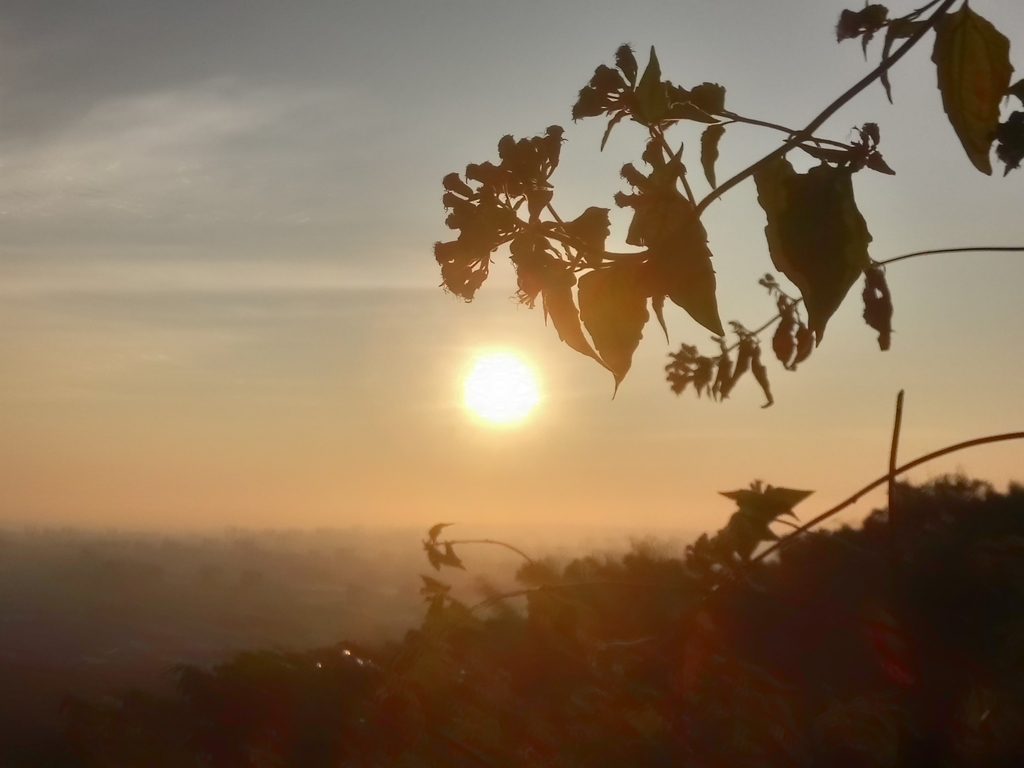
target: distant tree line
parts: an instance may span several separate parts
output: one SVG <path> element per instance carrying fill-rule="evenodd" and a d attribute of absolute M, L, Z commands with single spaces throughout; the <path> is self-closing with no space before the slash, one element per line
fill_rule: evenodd
<path fill-rule="evenodd" d="M 614 767 L 629 766 L 1024 766 L 1024 486 L 1000 494 L 984 483 L 952 476 L 918 487 L 896 485 L 900 524 L 894 532 L 883 509 L 872 513 L 860 527 L 806 534 L 767 559 L 756 559 L 802 495 L 759 485 L 731 495 L 739 509 L 717 535 L 701 537 L 677 557 L 643 546 L 622 557 L 584 557 L 564 564 L 526 559 L 517 576 L 524 589 L 510 597 L 493 593 L 475 607 L 456 599 L 440 580 L 424 576 L 425 619 L 396 644 L 366 648 L 349 644 L 301 653 L 251 652 L 211 669 L 177 668 L 177 696 L 162 697 L 133 692 L 105 702 L 67 701 L 64 739 L 50 748 L 49 764 L 69 767 L 202 766 L 213 768 L 380 766 Z M 435 530 L 426 545 L 448 550 Z M 40 752 L 23 764 L 47 765 Z"/>

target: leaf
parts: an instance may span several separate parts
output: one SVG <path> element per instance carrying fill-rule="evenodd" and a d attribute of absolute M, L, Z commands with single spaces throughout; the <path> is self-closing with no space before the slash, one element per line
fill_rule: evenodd
<path fill-rule="evenodd" d="M 701 163 L 707 179 L 712 188 L 716 188 L 715 164 L 719 156 L 719 142 L 725 131 L 725 125 L 718 124 L 711 126 L 704 131 L 701 137 Z"/>
<path fill-rule="evenodd" d="M 726 89 L 720 84 L 706 82 L 693 88 L 690 92 L 690 101 L 696 108 L 709 115 L 720 113 L 725 109 L 724 104 Z"/>
<path fill-rule="evenodd" d="M 440 523 L 431 527 L 428 532 L 428 537 L 431 542 L 435 542 L 444 528 L 454 525 L 450 523 Z"/>
<path fill-rule="evenodd" d="M 550 317 L 560 339 L 573 349 L 596 360 L 604 366 L 605 364 L 591 346 L 584 333 L 580 323 L 579 314 L 572 293 L 572 286 L 575 282 L 574 276 L 563 268 L 553 266 L 544 273 L 543 304 L 546 315 Z"/>
<path fill-rule="evenodd" d="M 795 357 L 790 365 L 790 370 L 795 370 L 798 365 L 806 360 L 812 354 L 814 347 L 814 336 L 808 327 L 801 322 L 796 332 L 797 351 Z"/>
<path fill-rule="evenodd" d="M 1007 89 L 1007 97 L 1014 96 L 1024 104 L 1024 79 L 1021 79 Z"/>
<path fill-rule="evenodd" d="M 865 162 L 866 166 L 874 171 L 888 175 L 895 175 L 895 171 L 887 164 L 880 153 L 876 151 L 872 151 L 868 155 Z"/>
<path fill-rule="evenodd" d="M 882 52 L 882 60 L 887 59 L 890 55 L 892 47 L 896 40 L 910 38 L 926 21 L 913 21 L 902 18 L 892 20 L 887 27 Z M 880 79 L 890 103 L 893 102 L 888 68 L 882 72 Z"/>
<path fill-rule="evenodd" d="M 453 545 L 448 541 L 445 545 L 445 551 L 443 557 L 443 564 L 460 569 L 465 570 L 465 567 L 460 558 L 456 554 L 453 549 Z"/>
<path fill-rule="evenodd" d="M 989 153 L 999 123 L 1000 103 L 1008 89 L 1013 68 L 1009 60 L 1009 41 L 988 21 L 976 13 L 965 3 L 959 11 L 944 16 L 938 21 L 932 59 L 936 63 L 938 83 L 945 111 L 970 160 L 980 172 L 991 175 L 992 170 Z"/>
<path fill-rule="evenodd" d="M 635 212 L 625 239 L 630 245 L 648 246 L 651 284 L 650 295 L 666 295 L 699 323 L 719 336 L 724 334 L 717 305 L 715 272 L 712 265 L 707 233 L 688 200 L 677 189 L 676 180 L 679 169 L 678 158 L 655 169 L 646 177 L 631 165 L 624 166 L 621 173 L 631 185 L 639 190 L 635 195 L 616 194 L 616 203 L 621 207 L 632 207 Z"/>
<path fill-rule="evenodd" d="M 610 233 L 609 208 L 593 207 L 587 208 L 582 214 L 575 219 L 564 224 L 562 228 L 567 235 L 585 244 L 590 251 L 599 253 L 604 251 L 606 240 Z"/>
<path fill-rule="evenodd" d="M 621 263 L 589 272 L 579 279 L 578 290 L 580 318 L 590 335 L 601 358 L 614 375 L 617 388 L 631 367 L 632 357 L 642 337 L 642 331 L 648 319 L 646 282 L 641 265 Z"/>
<path fill-rule="evenodd" d="M 761 349 L 758 345 L 753 352 L 751 362 L 751 370 L 756 380 L 761 387 L 766 397 L 766 403 L 761 408 L 768 408 L 774 404 L 774 399 L 772 395 L 769 381 L 767 371 L 761 359 Z"/>
<path fill-rule="evenodd" d="M 779 313 L 781 318 L 772 339 L 772 347 L 777 359 L 788 369 L 796 351 L 796 342 L 795 335 L 798 325 L 798 320 L 795 308 L 790 300 L 784 296 L 780 296 L 778 302 Z"/>
<path fill-rule="evenodd" d="M 741 337 L 738 349 L 736 364 L 728 380 L 723 383 L 720 390 L 721 398 L 724 399 L 728 397 L 739 379 L 749 370 L 753 351 L 757 342 L 752 342 L 750 338 L 746 337 Z"/>
<path fill-rule="evenodd" d="M 1021 162 L 1024 161 L 1024 112 L 1018 111 L 1011 114 L 1005 123 L 1000 123 L 996 137 L 997 142 L 996 153 L 998 159 L 1005 164 L 1004 175 L 1020 167 Z"/>
<path fill-rule="evenodd" d="M 884 268 L 876 265 L 872 265 L 864 271 L 865 283 L 862 295 L 864 306 L 863 318 L 868 325 L 879 333 L 878 339 L 879 347 L 883 352 L 890 348 L 892 331 L 891 324 L 893 309 L 890 292 L 885 279 Z"/>
<path fill-rule="evenodd" d="M 768 485 L 763 488 L 756 485 L 754 487 L 731 492 L 721 492 L 720 495 L 736 502 L 741 510 L 752 515 L 760 521 L 770 522 L 780 517 L 787 516 L 797 517 L 791 509 L 812 495 L 813 491 L 790 489 Z"/>
<path fill-rule="evenodd" d="M 649 62 L 636 88 L 636 94 L 638 101 L 638 109 L 634 117 L 644 125 L 653 125 L 665 117 L 669 105 L 665 87 L 662 81 L 660 66 L 653 46 L 652 45 Z"/>
<path fill-rule="evenodd" d="M 870 262 L 867 248 L 872 238 L 855 202 L 850 169 L 821 165 L 799 175 L 785 158 L 777 158 L 754 174 L 759 203 L 767 216 L 766 236 L 772 261 L 800 290 L 807 308 L 808 324 L 819 344 L 827 322 L 842 302 L 850 288 Z"/>
<path fill-rule="evenodd" d="M 655 254 L 651 260 L 654 293 L 664 293 L 678 306 L 682 308 L 698 323 L 718 336 L 724 333 L 717 303 L 715 274 L 711 260 L 711 252 L 707 245 L 707 236 L 702 224 L 694 217 L 688 222 L 679 222 L 679 231 L 677 235 L 663 242 L 661 247 L 651 250 Z"/>
<path fill-rule="evenodd" d="M 664 295 L 656 295 L 652 297 L 652 308 L 661 327 L 665 336 L 666 343 L 670 342 L 668 331 L 664 315 L 664 304 L 667 297 Z"/>
<path fill-rule="evenodd" d="M 603 134 L 600 146 L 600 151 L 603 151 L 609 138 L 613 128 L 628 114 L 626 110 L 620 110 L 610 119 Z"/>
<path fill-rule="evenodd" d="M 859 11 L 843 10 L 836 28 L 836 34 L 838 42 L 863 36 L 868 40 L 884 25 L 888 14 L 888 8 L 879 4 L 869 4 Z"/>
<path fill-rule="evenodd" d="M 638 71 L 638 65 L 631 47 L 627 44 L 623 44 L 617 50 L 615 54 L 615 62 L 617 67 L 623 72 L 631 86 L 636 86 L 636 82 Z"/>

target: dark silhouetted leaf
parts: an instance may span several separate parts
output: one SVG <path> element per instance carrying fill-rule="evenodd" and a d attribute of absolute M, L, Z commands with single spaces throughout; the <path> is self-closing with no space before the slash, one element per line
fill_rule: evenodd
<path fill-rule="evenodd" d="M 1024 105 L 1024 79 L 1021 79 L 1007 89 L 1007 96 L 1015 96 Z"/>
<path fill-rule="evenodd" d="M 778 539 L 768 526 L 782 516 L 795 516 L 791 509 L 810 495 L 812 491 L 802 491 L 769 486 L 763 487 L 758 481 L 751 488 L 720 494 L 738 503 L 738 511 L 732 515 L 726 528 L 719 534 L 743 561 L 748 560 L 760 543 Z"/>
<path fill-rule="evenodd" d="M 654 125 L 665 117 L 668 110 L 669 104 L 665 86 L 662 80 L 660 67 L 654 47 L 652 46 L 648 64 L 636 87 L 636 92 L 638 107 L 634 118 L 645 125 Z"/>
<path fill-rule="evenodd" d="M 965 3 L 957 12 L 943 16 L 938 22 L 932 58 L 937 68 L 938 84 L 947 116 L 971 161 L 979 171 L 990 175 L 992 171 L 989 153 L 999 122 L 1001 101 L 1008 90 L 1012 68 L 1009 59 L 1009 41 L 988 21 L 976 13 Z"/>
<path fill-rule="evenodd" d="M 622 176 L 639 191 L 632 195 L 617 194 L 615 199 L 618 206 L 634 208 L 634 215 L 626 239 L 630 245 L 647 246 L 651 255 L 650 262 L 651 295 L 666 295 L 699 323 L 719 336 L 724 334 L 717 306 L 715 275 L 707 242 L 707 233 L 699 219 L 693 215 L 693 207 L 675 186 L 679 161 L 674 157 L 671 162 L 655 168 L 648 178 L 631 165 L 623 166 Z"/>
<path fill-rule="evenodd" d="M 598 254 L 604 252 L 606 240 L 610 233 L 609 208 L 589 207 L 575 219 L 564 224 L 562 228 L 566 234 L 578 241 L 585 246 L 582 250 Z"/>
<path fill-rule="evenodd" d="M 444 529 L 453 525 L 450 523 L 439 523 L 431 527 L 428 532 L 428 537 L 431 542 L 435 542 L 440 534 Z"/>
<path fill-rule="evenodd" d="M 852 285 L 870 262 L 867 247 L 871 240 L 866 224 L 855 203 L 850 170 L 823 165 L 810 169 L 807 174 L 797 174 L 786 158 L 779 158 L 769 163 L 755 174 L 759 202 L 769 219 L 765 231 L 773 264 L 800 289 L 808 311 L 808 324 L 819 344 L 828 320 L 840 305 Z"/>
<path fill-rule="evenodd" d="M 580 322 L 579 313 L 572 295 L 572 287 L 576 281 L 571 272 L 557 264 L 545 270 L 543 277 L 544 283 L 542 294 L 545 313 L 551 319 L 560 339 L 573 349 L 604 364 L 600 357 L 594 350 L 584 334 Z"/>
<path fill-rule="evenodd" d="M 631 47 L 626 44 L 624 44 L 617 49 L 615 56 L 615 61 L 616 65 L 623 73 L 631 86 L 635 87 L 636 85 L 638 70 L 638 65 Z"/>
<path fill-rule="evenodd" d="M 895 171 L 887 164 L 879 152 L 874 151 L 867 155 L 865 163 L 868 168 L 887 175 L 895 175 Z"/>
<path fill-rule="evenodd" d="M 797 350 L 796 355 L 791 364 L 790 370 L 795 370 L 798 365 L 806 360 L 812 354 L 814 347 L 814 336 L 810 329 L 804 324 L 800 323 L 795 335 L 797 346 Z"/>
<path fill-rule="evenodd" d="M 642 331 L 649 318 L 646 281 L 642 264 L 618 263 L 608 267 L 591 271 L 579 279 L 578 294 L 580 317 L 603 361 L 614 375 L 617 388 L 630 368 L 633 354 L 642 338 Z"/>
<path fill-rule="evenodd" d="M 629 113 L 624 110 L 620 110 L 614 114 L 612 118 L 610 119 L 602 136 L 602 139 L 600 145 L 600 151 L 604 150 L 613 128 Z"/>
<path fill-rule="evenodd" d="M 709 115 L 721 113 L 725 107 L 724 103 L 725 99 L 726 89 L 718 84 L 706 82 L 692 89 L 689 94 L 690 103 L 703 112 Z"/>
<path fill-rule="evenodd" d="M 858 11 L 844 10 L 841 14 L 836 29 L 837 42 L 863 37 L 865 47 L 870 40 L 885 24 L 888 14 L 888 8 L 879 4 L 870 4 Z"/>
<path fill-rule="evenodd" d="M 756 340 L 746 335 L 741 337 L 738 348 L 736 364 L 728 381 L 724 382 L 720 390 L 722 399 L 727 398 L 731 393 L 739 379 L 749 370 L 754 350 L 757 346 Z"/>
<path fill-rule="evenodd" d="M 872 265 L 864 271 L 865 283 L 863 293 L 864 307 L 863 318 L 870 327 L 878 332 L 878 342 L 881 350 L 885 351 L 890 348 L 892 331 L 891 324 L 893 309 L 890 292 L 886 282 L 884 268 L 878 265 Z"/>
<path fill-rule="evenodd" d="M 720 339 L 720 343 L 722 347 L 722 354 L 717 358 L 716 365 L 717 369 L 714 383 L 712 387 L 712 395 L 715 399 L 719 400 L 724 397 L 723 390 L 732 377 L 733 365 L 732 360 L 727 349 L 725 348 L 724 339 Z"/>
<path fill-rule="evenodd" d="M 772 348 L 778 360 L 788 369 L 796 353 L 796 341 L 795 334 L 799 324 L 795 306 L 791 300 L 784 296 L 779 296 L 778 305 L 780 320 L 772 339 Z"/>
<path fill-rule="evenodd" d="M 716 188 L 715 164 L 719 156 L 719 143 L 725 131 L 725 125 L 718 124 L 708 127 L 701 136 L 701 163 L 706 177 L 711 187 Z"/>
<path fill-rule="evenodd" d="M 1005 123 L 1000 123 L 996 136 L 996 154 L 998 158 L 1005 166 L 1004 175 L 1019 168 L 1021 163 L 1024 159 L 1024 112 L 1017 111 L 1011 114 Z"/>
<path fill-rule="evenodd" d="M 894 19 L 886 28 L 886 34 L 883 45 L 882 56 L 883 61 L 888 58 L 896 40 L 910 38 L 925 21 L 914 21 L 906 19 Z M 892 103 L 891 83 L 888 70 L 884 70 L 880 76 L 880 80 L 885 90 L 888 100 Z"/>
<path fill-rule="evenodd" d="M 761 387 L 766 397 L 766 404 L 761 408 L 766 408 L 774 405 L 774 399 L 772 395 L 769 381 L 767 371 L 761 359 L 761 347 L 758 345 L 753 348 L 751 359 L 751 370 L 756 380 Z"/>
<path fill-rule="evenodd" d="M 664 305 L 667 297 L 664 295 L 656 295 L 652 297 L 652 308 L 659 323 L 663 331 L 667 344 L 670 341 L 666 322 L 664 316 Z"/>
<path fill-rule="evenodd" d="M 465 567 L 460 558 L 456 554 L 453 549 L 453 545 L 448 541 L 445 545 L 445 551 L 443 555 L 443 564 L 460 569 L 465 570 Z"/>

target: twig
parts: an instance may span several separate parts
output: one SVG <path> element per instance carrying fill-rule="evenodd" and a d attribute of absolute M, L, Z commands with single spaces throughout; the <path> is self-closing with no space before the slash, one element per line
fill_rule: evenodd
<path fill-rule="evenodd" d="M 810 139 L 816 130 L 851 100 L 884 74 L 902 58 L 937 22 L 957 0 L 944 0 L 939 7 L 920 28 L 907 38 L 906 42 L 884 60 L 871 72 L 829 105 L 801 131 L 793 135 L 778 148 L 722 183 L 699 203 L 694 212 L 699 217 L 708 206 L 726 192 L 751 176 L 770 162 L 785 155 L 799 144 Z"/>
<path fill-rule="evenodd" d="M 895 524 L 894 503 L 898 447 L 899 443 L 905 391 L 900 389 L 897 398 L 896 409 L 889 457 L 888 504 L 888 513 L 890 545 L 895 553 Z"/>
<path fill-rule="evenodd" d="M 946 447 L 925 455 L 896 468 L 894 472 L 885 475 L 868 484 L 840 503 L 804 524 L 790 534 L 780 539 L 765 550 L 751 559 L 751 563 L 761 561 L 802 534 L 858 501 L 863 495 L 888 482 L 890 478 L 897 476 L 934 459 L 972 447 L 1004 441 L 1024 439 L 1024 432 L 1011 432 L 972 439 Z"/>
<path fill-rule="evenodd" d="M 531 557 L 521 550 L 509 543 L 497 540 L 483 539 L 475 540 L 455 540 L 438 542 L 438 544 L 444 545 L 449 544 L 454 545 L 477 544 L 483 544 L 499 546 L 506 548 L 516 553 L 525 559 L 529 564 L 535 564 L 535 562 Z"/>

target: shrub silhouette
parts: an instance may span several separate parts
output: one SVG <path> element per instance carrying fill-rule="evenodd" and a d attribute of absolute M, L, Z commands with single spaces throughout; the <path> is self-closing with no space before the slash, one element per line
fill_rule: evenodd
<path fill-rule="evenodd" d="M 860 528 L 810 533 L 765 560 L 744 559 L 734 523 L 688 547 L 681 558 L 644 545 L 621 557 L 584 557 L 564 565 L 530 560 L 519 571 L 525 605 L 491 597 L 475 609 L 456 599 L 442 582 L 425 576 L 426 616 L 422 625 L 393 646 L 369 649 L 349 645 L 304 653 L 262 652 L 242 655 L 210 671 L 178 669 L 179 696 L 171 700 L 128 694 L 115 703 L 69 703 L 68 747 L 79 765 L 328 766 L 549 766 L 696 765 L 813 766 L 1020 765 L 1024 752 L 1024 490 L 1016 485 L 1003 495 L 981 482 L 950 476 L 919 487 L 897 484 L 902 538 L 892 541 L 885 510 L 874 511 Z M 742 498 L 739 513 L 772 490 L 760 486 Z"/>

